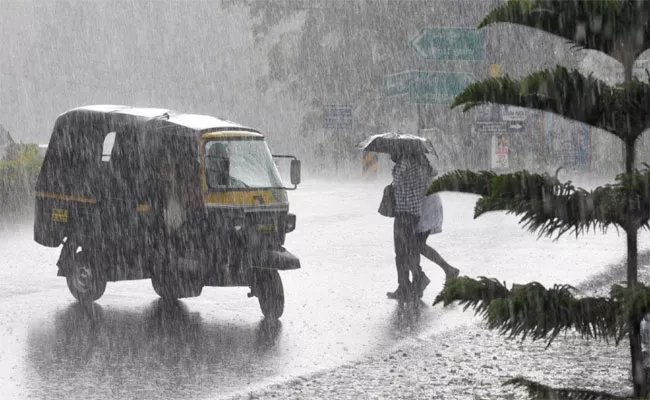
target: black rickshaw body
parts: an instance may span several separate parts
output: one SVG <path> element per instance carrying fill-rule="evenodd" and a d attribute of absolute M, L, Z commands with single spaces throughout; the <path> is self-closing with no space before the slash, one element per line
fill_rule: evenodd
<path fill-rule="evenodd" d="M 165 109 L 146 109 L 121 106 L 88 106 L 68 111 L 57 118 L 36 186 L 36 202 L 34 232 L 35 241 L 47 247 L 62 247 L 58 274 L 69 278 L 81 271 L 72 281 L 78 292 L 99 290 L 83 278 L 90 273 L 101 282 L 151 278 L 157 293 L 164 297 L 189 297 L 200 294 L 202 286 L 250 286 L 252 296 L 260 297 L 259 280 L 280 280 L 275 271 L 300 268 L 300 261 L 283 247 L 286 234 L 295 228 L 295 215 L 290 214 L 287 194 L 262 134 L 255 130 L 232 122 L 201 115 L 177 114 Z M 85 296 L 70 288 L 77 299 Z M 222 159 L 213 155 L 222 151 Z"/>

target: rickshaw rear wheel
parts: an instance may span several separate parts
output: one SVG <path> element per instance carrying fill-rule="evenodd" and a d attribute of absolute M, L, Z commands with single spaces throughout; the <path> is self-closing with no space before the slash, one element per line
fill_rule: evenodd
<path fill-rule="evenodd" d="M 105 291 L 107 282 L 90 259 L 90 252 L 86 250 L 77 251 L 79 248 L 71 243 L 65 245 L 69 248 L 61 250 L 69 253 L 62 259 L 65 264 L 67 286 L 71 294 L 81 303 L 91 303 L 101 298 Z"/>
<path fill-rule="evenodd" d="M 282 281 L 278 270 L 271 270 L 257 269 L 255 272 L 255 280 L 256 288 L 255 292 L 258 298 L 260 307 L 263 314 L 267 319 L 276 320 L 280 318 L 283 314 L 285 301 Z"/>

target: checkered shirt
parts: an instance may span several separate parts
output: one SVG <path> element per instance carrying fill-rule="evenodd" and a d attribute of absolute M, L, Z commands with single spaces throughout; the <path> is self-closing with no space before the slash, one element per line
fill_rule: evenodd
<path fill-rule="evenodd" d="M 431 167 L 422 163 L 415 159 L 410 157 L 404 157 L 396 163 L 392 170 L 393 180 L 392 184 L 395 198 L 395 213 L 407 213 L 419 217 L 421 216 L 424 197 L 427 189 L 432 177 Z"/>

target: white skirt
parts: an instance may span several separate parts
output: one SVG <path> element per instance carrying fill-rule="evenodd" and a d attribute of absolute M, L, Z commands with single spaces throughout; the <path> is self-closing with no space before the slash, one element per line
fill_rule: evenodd
<path fill-rule="evenodd" d="M 422 213 L 416 231 L 419 232 L 425 232 L 430 231 L 430 235 L 442 232 L 443 214 L 443 208 L 441 199 L 438 193 L 434 193 L 425 197 L 423 202 Z"/>

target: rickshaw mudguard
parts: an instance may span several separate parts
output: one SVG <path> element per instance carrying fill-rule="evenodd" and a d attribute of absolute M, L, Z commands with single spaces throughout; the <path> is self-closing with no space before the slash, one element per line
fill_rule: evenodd
<path fill-rule="evenodd" d="M 283 247 L 279 249 L 275 250 L 268 250 L 261 254 L 260 257 L 261 262 L 255 263 L 254 268 L 280 270 L 293 270 L 302 268 L 299 258 L 294 255 Z"/>

